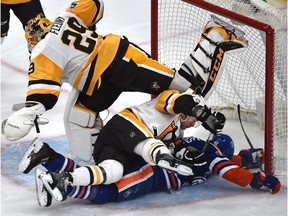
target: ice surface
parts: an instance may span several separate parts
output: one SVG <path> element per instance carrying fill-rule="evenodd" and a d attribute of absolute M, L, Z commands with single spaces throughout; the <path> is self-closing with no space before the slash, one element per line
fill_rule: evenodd
<path fill-rule="evenodd" d="M 64 128 L 61 120 L 63 116 L 63 109 L 70 89 L 69 85 L 64 85 L 59 101 L 54 109 L 44 115 L 51 121 L 48 125 L 40 126 L 43 133 L 39 135 L 33 130 L 29 135 L 18 142 L 8 142 L 1 136 L 1 216 L 36 216 L 41 215 L 50 216 L 55 215 L 76 216 L 125 216 L 145 216 L 150 215 L 161 216 L 190 215 L 212 216 L 216 215 L 223 216 L 239 215 L 258 216 L 282 216 L 287 215 L 287 179 L 285 175 L 280 177 L 283 186 L 281 191 L 276 195 L 272 195 L 267 192 L 258 191 L 233 185 L 215 176 L 210 179 L 204 184 L 197 186 L 185 188 L 171 193 L 155 193 L 147 195 L 139 199 L 126 202 L 95 205 L 83 200 L 69 199 L 64 203 L 53 202 L 52 206 L 48 208 L 39 207 L 36 200 L 33 174 L 25 175 L 17 172 L 17 164 L 28 144 L 37 136 L 48 142 L 57 150 L 63 153 L 68 151 L 67 141 L 64 135 Z M 25 99 L 27 80 L 26 75 L 29 64 L 25 38 L 21 24 L 12 12 L 11 15 L 9 35 L 1 46 L 1 121 L 6 118 L 12 113 L 11 109 L 13 104 L 22 103 Z M 97 29 L 100 34 L 114 33 L 127 36 L 131 40 L 149 52 L 150 48 L 150 0 L 111 0 L 105 2 L 105 14 Z M 133 104 L 139 104 L 150 99 L 149 95 L 137 93 L 125 93 L 111 107 L 108 118 L 119 110 Z M 238 121 L 228 121 L 224 131 L 232 136 L 236 144 L 236 153 L 239 149 L 248 147 Z M 53 19 L 60 12 L 68 6 L 70 1 L 48 0 L 50 1 L 41 1 L 48 18 Z M 261 147 L 263 142 L 263 133 L 256 124 L 244 123 L 246 130 L 255 147 Z M 188 133 L 197 133 L 203 138 L 207 138 L 207 133 L 199 130 L 188 131 Z M 103 111 L 102 115 L 106 117 L 109 113 Z"/>

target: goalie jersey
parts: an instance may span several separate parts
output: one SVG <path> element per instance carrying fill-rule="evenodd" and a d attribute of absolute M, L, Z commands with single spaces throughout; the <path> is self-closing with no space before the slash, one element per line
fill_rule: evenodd
<path fill-rule="evenodd" d="M 68 12 L 63 12 L 56 19 L 53 26 L 50 31 L 46 36 L 45 39 L 40 41 L 34 49 L 31 55 L 31 62 L 28 74 L 29 80 L 27 96 L 27 101 L 37 101 L 43 104 L 47 110 L 52 108 L 57 101 L 60 92 L 60 88 L 63 82 L 68 82 L 74 88 L 88 95 L 92 95 L 93 91 L 101 86 L 101 75 L 112 62 L 115 58 L 120 45 L 121 37 L 112 34 L 102 37 L 92 30 L 87 29 L 83 21 L 73 14 Z"/>

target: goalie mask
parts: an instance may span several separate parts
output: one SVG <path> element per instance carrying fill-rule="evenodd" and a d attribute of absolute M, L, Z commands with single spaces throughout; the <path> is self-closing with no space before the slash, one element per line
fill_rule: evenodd
<path fill-rule="evenodd" d="M 77 0 L 79 1 L 72 2 L 70 6 L 66 11 L 74 14 L 82 20 L 85 25 L 89 28 L 94 30 L 96 23 L 97 23 L 102 19 L 104 11 L 104 4 L 102 0 Z"/>
<path fill-rule="evenodd" d="M 34 48 L 38 42 L 42 40 L 50 30 L 53 25 L 53 23 L 42 15 L 43 14 L 39 14 L 34 18 L 30 19 L 25 27 L 25 37 L 27 41 L 28 45 L 29 52 L 31 52 Z"/>
<path fill-rule="evenodd" d="M 233 53 L 238 52 L 246 48 L 248 44 L 247 40 L 245 40 L 244 35 L 245 33 L 228 23 L 212 15 L 211 21 L 207 22 L 199 42 L 194 50 L 182 65 L 178 73 L 192 84 L 192 89 L 198 94 L 202 94 L 206 101 L 215 88 L 222 74 L 225 63 L 227 53 Z"/>

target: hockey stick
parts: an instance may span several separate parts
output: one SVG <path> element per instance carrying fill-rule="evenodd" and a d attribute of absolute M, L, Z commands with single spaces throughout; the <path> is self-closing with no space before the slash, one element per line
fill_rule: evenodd
<path fill-rule="evenodd" d="M 211 131 L 210 133 L 202 150 L 202 152 L 204 152 L 205 153 L 209 145 L 214 137 L 214 135 Z"/>
<path fill-rule="evenodd" d="M 237 105 L 238 116 L 242 130 L 248 143 L 250 147 L 250 148 L 255 149 L 250 140 L 247 134 L 246 135 L 246 131 L 244 129 L 243 124 L 241 119 L 240 110 L 240 104 Z"/>
<path fill-rule="evenodd" d="M 255 149 L 247 134 L 245 130 L 241 119 L 240 108 L 240 104 L 238 104 L 237 107 L 238 116 L 242 130 L 249 145 L 251 149 Z M 263 168 L 262 165 L 261 160 L 258 160 L 261 158 L 258 158 L 257 163 L 258 161 L 259 166 L 261 171 L 263 172 Z"/>

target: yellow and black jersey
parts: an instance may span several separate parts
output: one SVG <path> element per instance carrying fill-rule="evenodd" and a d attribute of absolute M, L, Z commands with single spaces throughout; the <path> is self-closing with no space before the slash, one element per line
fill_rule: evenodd
<path fill-rule="evenodd" d="M 56 103 L 60 93 L 60 88 L 63 82 L 68 82 L 74 88 L 80 91 L 79 101 L 86 107 L 96 112 L 109 108 L 123 91 L 137 91 L 151 94 L 158 95 L 169 87 L 175 74 L 174 70 L 152 59 L 146 52 L 136 45 L 128 41 L 127 37 L 110 34 L 103 37 L 87 27 L 91 22 L 94 23 L 100 20 L 103 14 L 95 9 L 92 16 L 88 15 L 84 16 L 79 9 L 87 9 L 85 4 L 79 4 L 80 0 L 77 4 L 59 15 L 55 21 L 50 31 L 43 40 L 38 43 L 33 50 L 31 56 L 31 62 L 29 70 L 29 83 L 26 101 L 36 101 L 41 103 L 45 106 L 46 110 L 51 109 Z"/>
<path fill-rule="evenodd" d="M 164 141 L 172 140 L 183 135 L 183 130 L 181 130 L 180 121 L 180 115 L 172 115 L 161 112 L 154 108 L 158 101 L 156 98 L 139 106 L 134 106 L 128 109 L 121 111 L 118 115 L 130 122 L 142 132 L 147 137 L 154 137 Z"/>
<path fill-rule="evenodd" d="M 32 0 L 1 0 L 1 4 L 8 4 L 12 5 L 13 4 L 20 4 L 29 2 Z"/>
<path fill-rule="evenodd" d="M 155 104 L 155 108 L 164 113 L 174 114 L 178 114 L 182 113 L 186 115 L 191 115 L 191 113 L 192 109 L 201 101 L 194 101 L 194 96 L 198 96 L 193 94 L 190 90 L 186 90 L 188 91 L 182 93 L 177 90 L 167 90 L 163 92 L 158 96 L 158 100 L 156 106 Z"/>
<path fill-rule="evenodd" d="M 183 131 L 181 127 L 180 115 L 175 115 L 165 114 L 155 109 L 155 105 L 158 99 L 154 99 L 138 106 L 134 106 L 123 110 L 119 113 L 113 116 L 101 130 L 101 132 L 94 147 L 94 152 L 93 157 L 96 162 L 101 162 L 105 159 L 112 158 L 124 164 L 125 169 L 131 165 L 131 161 L 135 161 L 139 156 L 134 153 L 135 146 L 139 143 L 150 138 L 155 138 L 165 142 L 173 140 L 177 138 L 183 137 Z"/>
<path fill-rule="evenodd" d="M 46 108 L 51 108 L 56 102 L 60 92 L 60 88 L 63 81 L 69 82 L 73 88 L 77 89 L 89 95 L 101 84 L 100 76 L 105 70 L 111 64 L 115 57 L 122 37 L 114 35 L 108 35 L 104 38 L 93 31 L 87 29 L 79 18 L 70 13 L 64 12 L 56 19 L 52 28 L 45 38 L 36 45 L 31 55 L 31 62 L 29 70 L 29 84 L 27 96 L 30 100 L 34 100 L 34 95 L 36 100 L 43 103 Z M 52 102 L 38 100 L 39 96 L 50 95 L 49 99 Z"/>
<path fill-rule="evenodd" d="M 80 0 L 72 2 L 70 6 L 66 11 L 74 14 L 82 20 L 84 24 L 88 27 L 92 27 L 102 19 L 104 11 L 104 4 L 103 0 Z"/>

